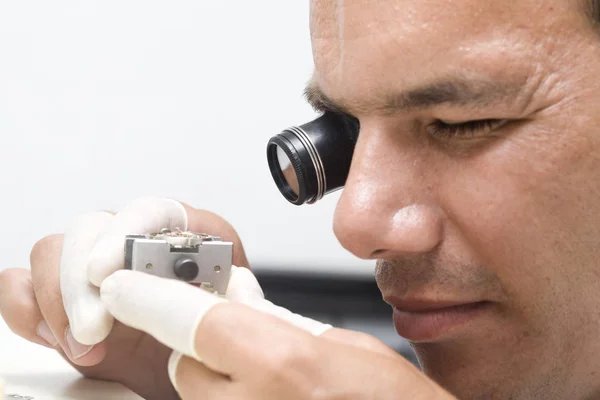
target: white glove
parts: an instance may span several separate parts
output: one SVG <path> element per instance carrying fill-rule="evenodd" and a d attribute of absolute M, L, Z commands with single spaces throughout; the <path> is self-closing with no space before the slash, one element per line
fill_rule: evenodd
<path fill-rule="evenodd" d="M 234 266 L 225 299 L 180 281 L 161 278 L 136 271 L 118 271 L 103 281 L 101 288 L 101 297 L 111 314 L 121 322 L 131 327 L 146 332 L 168 347 L 174 350 L 169 360 L 168 370 L 171 381 L 176 386 L 175 374 L 182 355 L 186 355 L 202 363 L 203 361 L 197 350 L 196 340 L 199 335 L 199 328 L 205 316 L 216 304 L 240 302 L 262 312 L 257 315 L 271 314 L 315 335 L 319 335 L 332 327 L 291 312 L 264 299 L 262 291 L 253 274 L 247 269 Z M 269 330 L 267 325 L 260 327 L 265 318 L 256 318 L 256 325 L 239 327 L 250 334 L 249 330 L 265 328 Z M 223 324 L 226 330 L 232 323 L 221 318 L 216 320 L 216 324 Z M 218 337 L 219 327 L 211 327 Z"/>
<path fill-rule="evenodd" d="M 79 342 L 86 345 L 95 345 L 108 337 L 113 325 L 113 316 L 121 312 L 118 308 L 110 309 L 111 305 L 119 305 L 119 300 L 111 297 L 104 305 L 100 298 L 99 288 L 110 275 L 124 268 L 124 239 L 126 234 L 142 234 L 160 231 L 162 228 L 188 230 L 188 219 L 185 207 L 175 200 L 162 198 L 146 197 L 131 202 L 119 214 L 113 215 L 103 212 L 86 214 L 78 218 L 65 234 L 60 269 L 60 283 L 64 306 L 73 336 Z M 318 335 L 332 326 L 295 314 L 264 299 L 263 292 L 253 274 L 247 269 L 233 266 L 225 300 L 181 281 L 168 282 L 164 279 L 133 271 L 122 271 L 109 282 L 129 285 L 126 296 L 133 296 L 136 306 L 134 320 L 125 319 L 135 327 L 135 318 L 146 319 L 139 326 L 146 326 L 149 318 L 160 324 L 166 321 L 157 314 L 161 310 L 151 307 L 162 302 L 170 305 L 169 310 L 176 314 L 168 316 L 170 321 L 174 319 L 182 326 L 195 326 L 213 304 L 226 300 L 244 303 L 258 310 L 275 315 L 295 325 Z M 180 347 L 189 337 L 175 339 L 181 349 L 189 350 L 189 346 Z M 166 345 L 171 345 L 174 340 L 163 338 Z M 181 329 L 180 333 L 185 336 L 192 331 Z M 194 303 L 197 307 L 188 307 Z M 121 282 L 120 277 L 127 280 Z M 161 290 L 156 289 L 160 284 Z M 199 306 L 205 303 L 206 307 Z"/>

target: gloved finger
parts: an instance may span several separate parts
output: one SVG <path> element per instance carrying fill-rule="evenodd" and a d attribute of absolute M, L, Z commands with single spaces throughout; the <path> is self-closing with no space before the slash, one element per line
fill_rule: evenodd
<path fill-rule="evenodd" d="M 208 311 L 214 306 L 229 301 L 223 298 L 193 286 L 182 281 L 161 278 L 137 271 L 121 270 L 114 273 L 104 280 L 100 289 L 101 299 L 111 314 L 124 324 L 150 334 L 159 341 L 174 350 L 199 360 L 201 359 L 195 352 L 195 333 L 198 326 Z"/>
<path fill-rule="evenodd" d="M 58 345 L 58 341 L 54 336 L 44 319 L 38 306 L 33 288 L 30 271 L 26 269 L 6 269 L 0 273 L 0 314 L 7 324 L 11 331 L 27 340 L 48 347 L 53 348 Z"/>
<path fill-rule="evenodd" d="M 60 284 L 64 307 L 70 326 L 70 333 L 78 343 L 90 346 L 101 342 L 109 335 L 113 324 L 113 319 L 100 300 L 99 289 L 88 282 L 86 265 L 90 255 L 100 235 L 113 220 L 113 215 L 106 212 L 96 212 L 82 215 L 71 225 L 65 233 L 60 268 Z"/>
<path fill-rule="evenodd" d="M 256 310 L 249 306 L 230 301 L 180 281 L 162 278 L 136 271 L 120 270 L 109 277 L 101 284 L 101 298 L 114 317 L 126 325 L 150 334 L 168 347 L 203 363 L 209 368 L 224 375 L 248 374 L 266 357 L 269 361 L 271 352 L 265 355 L 262 349 L 271 348 L 275 342 L 280 347 L 274 356 L 293 350 L 285 346 L 298 346 L 302 343 L 306 344 L 315 339 L 313 335 L 275 316 Z"/>
<path fill-rule="evenodd" d="M 61 256 L 63 245 L 63 235 L 51 235 L 37 242 L 31 253 L 31 273 L 35 297 L 40 310 L 52 333 L 58 341 L 66 356 L 75 364 L 82 366 L 90 366 L 98 364 L 104 358 L 106 351 L 104 341 L 95 346 L 85 345 L 75 340 L 69 326 L 69 320 L 65 311 L 61 292 L 60 273 Z"/>
<path fill-rule="evenodd" d="M 124 246 L 125 236 L 129 234 L 141 234 L 157 232 L 164 228 L 172 230 L 180 229 L 184 231 L 187 230 L 188 219 L 186 210 L 182 204 L 172 199 L 152 197 L 144 197 L 131 202 L 119 213 L 114 218 L 101 235 L 94 247 L 87 263 L 87 272 L 89 281 L 99 288 L 104 279 L 114 272 L 124 268 Z"/>
<path fill-rule="evenodd" d="M 232 265 L 228 286 L 227 287 L 226 296 L 228 300 L 244 303 L 246 304 L 258 301 L 264 299 L 264 293 L 259 283 L 252 272 L 248 268 Z"/>
<path fill-rule="evenodd" d="M 255 309 L 278 317 L 298 327 L 308 331 L 315 335 L 320 335 L 329 330 L 332 326 L 293 312 L 283 307 L 276 305 L 270 301 L 264 299 L 264 295 L 259 283 L 254 275 L 249 269 L 232 266 L 232 271 L 226 295 L 229 300 L 245 304 Z"/>
<path fill-rule="evenodd" d="M 227 377 L 211 370 L 201 363 L 178 352 L 173 352 L 169 361 L 169 375 L 171 382 L 180 396 L 184 400 L 200 399 L 204 400 L 230 398 L 235 398 L 229 396 L 230 389 L 229 388 L 231 384 Z"/>

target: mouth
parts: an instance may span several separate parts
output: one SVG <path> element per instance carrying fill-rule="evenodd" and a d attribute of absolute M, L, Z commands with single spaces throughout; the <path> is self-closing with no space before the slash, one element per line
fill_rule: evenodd
<path fill-rule="evenodd" d="M 429 342 L 438 341 L 447 337 L 474 320 L 482 316 L 491 307 L 492 303 L 488 301 L 464 302 L 440 301 L 414 300 L 404 300 L 398 301 L 389 301 L 393 308 L 393 318 L 396 331 L 401 336 L 412 342 Z"/>

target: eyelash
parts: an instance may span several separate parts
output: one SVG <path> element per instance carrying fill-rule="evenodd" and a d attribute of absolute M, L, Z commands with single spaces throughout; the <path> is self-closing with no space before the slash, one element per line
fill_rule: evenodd
<path fill-rule="evenodd" d="M 477 136 L 484 136 L 506 124 L 509 121 L 498 119 L 486 119 L 457 123 L 448 123 L 441 120 L 437 120 L 432 123 L 427 125 L 426 129 L 430 135 L 444 139 L 459 138 L 471 138 Z"/>
<path fill-rule="evenodd" d="M 460 123 L 448 123 L 441 120 L 436 120 L 426 126 L 428 133 L 433 136 L 442 139 L 460 138 L 465 139 L 472 138 L 476 136 L 484 136 L 510 122 L 504 119 L 484 119 L 482 120 L 477 120 Z M 339 112 L 330 109 L 323 104 L 318 103 L 313 105 L 316 111 L 321 112 Z M 359 128 L 360 126 L 359 120 L 354 117 L 344 113 L 340 113 L 356 123 Z"/>

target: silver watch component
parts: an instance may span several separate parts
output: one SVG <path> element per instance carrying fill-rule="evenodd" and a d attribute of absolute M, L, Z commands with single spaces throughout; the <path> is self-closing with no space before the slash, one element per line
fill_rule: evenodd
<path fill-rule="evenodd" d="M 221 295 L 225 295 L 231 274 L 233 243 L 223 241 L 218 237 L 200 233 L 164 230 L 160 232 L 140 235 L 127 235 L 125 239 L 125 268 L 142 272 L 161 277 L 181 280 L 186 282 L 200 284 L 204 289 Z"/>

